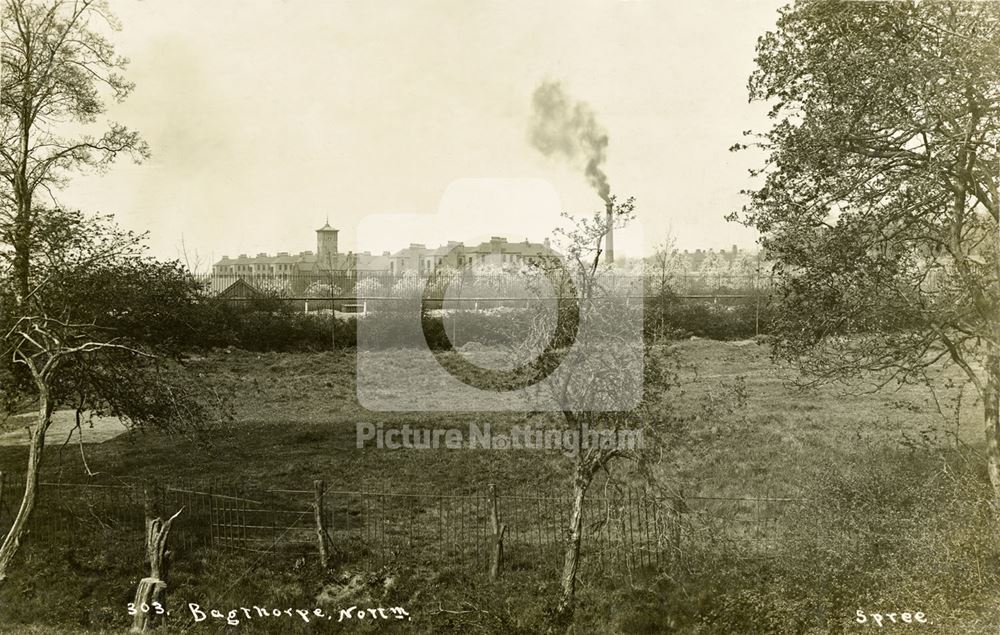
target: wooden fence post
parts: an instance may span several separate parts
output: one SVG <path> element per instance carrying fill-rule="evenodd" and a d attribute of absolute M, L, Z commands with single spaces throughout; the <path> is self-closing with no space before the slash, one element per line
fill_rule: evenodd
<path fill-rule="evenodd" d="M 490 483 L 489 488 L 491 503 L 491 526 L 493 541 L 493 547 L 490 568 L 490 579 L 495 580 L 499 577 L 502 565 L 503 551 L 503 541 L 507 528 L 506 524 L 500 522 L 499 511 L 499 502 L 495 484 Z"/>
<path fill-rule="evenodd" d="M 314 523 L 318 541 L 320 560 L 321 565 L 324 569 L 328 566 L 332 541 L 327 531 L 325 522 L 324 497 L 325 485 L 323 480 L 314 480 Z"/>
<path fill-rule="evenodd" d="M 217 515 L 215 500 L 215 486 L 213 481 L 209 487 L 208 499 L 209 517 L 210 544 L 213 548 L 217 546 L 218 542 L 217 537 L 218 532 L 216 527 Z"/>
<path fill-rule="evenodd" d="M 678 495 L 671 499 L 671 514 L 672 518 L 671 539 L 671 546 L 672 556 L 671 560 L 675 573 L 679 573 L 683 561 L 682 542 L 682 515 L 687 512 L 687 506 L 684 500 L 684 494 L 682 488 Z"/>
<path fill-rule="evenodd" d="M 154 502 L 148 489 L 144 489 L 144 499 L 146 534 L 146 553 L 150 568 L 150 575 L 141 580 L 137 589 L 133 606 L 135 610 L 131 632 L 136 633 L 143 633 L 149 630 L 158 616 L 165 615 L 165 596 L 167 585 L 165 581 L 167 561 L 166 542 L 172 523 L 184 509 L 183 507 L 165 521 L 157 513 L 158 501 Z M 163 613 L 154 606 L 158 604 Z"/>
<path fill-rule="evenodd" d="M 336 299 L 337 293 L 335 293 L 336 286 L 333 276 L 331 272 L 330 288 L 331 304 L 331 350 L 336 352 L 336 324 L 337 320 L 336 315 Z"/>

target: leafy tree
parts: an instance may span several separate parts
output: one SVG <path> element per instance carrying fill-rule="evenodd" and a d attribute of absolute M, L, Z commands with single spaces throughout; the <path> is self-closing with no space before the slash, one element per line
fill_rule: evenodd
<path fill-rule="evenodd" d="M 676 242 L 672 235 L 668 234 L 664 240 L 655 246 L 652 254 L 643 264 L 643 271 L 647 303 L 646 310 L 655 310 L 654 336 L 659 337 L 667 332 L 667 315 L 670 305 L 676 301 L 676 288 L 681 268 L 680 259 L 675 248 Z"/>
<path fill-rule="evenodd" d="M 723 284 L 723 276 L 728 274 L 727 262 L 719 253 L 712 250 L 709 250 L 701 261 L 699 268 L 700 279 L 703 285 L 713 292 L 717 291 Z"/>
<path fill-rule="evenodd" d="M 527 367 L 534 376 L 538 392 L 559 408 L 550 423 L 561 428 L 572 442 L 566 455 L 571 464 L 571 503 L 566 528 L 559 598 L 555 615 L 557 623 L 569 623 L 573 616 L 584 529 L 585 500 L 596 475 L 608 473 L 615 462 L 624 459 L 640 462 L 674 420 L 666 415 L 663 395 L 675 382 L 667 352 L 663 348 L 647 344 L 642 337 L 641 307 L 627 304 L 621 297 L 641 293 L 640 289 L 621 289 L 621 277 L 614 275 L 601 244 L 613 228 L 623 228 L 634 216 L 634 199 L 619 202 L 610 196 L 610 217 L 604 209 L 584 218 L 567 217 L 567 227 L 557 230 L 559 249 L 565 255 L 557 270 L 550 264 L 544 265 L 550 277 L 566 276 L 573 283 L 555 285 L 560 298 L 556 310 L 561 318 L 554 327 L 543 319 L 533 319 L 517 341 L 515 357 L 519 360 L 534 358 L 538 361 Z M 626 435 L 641 431 L 643 443 L 630 447 Z M 553 344 L 538 355 L 539 343 L 550 339 Z M 633 278 L 634 284 L 641 285 L 641 279 Z M 594 434 L 603 437 L 599 444 Z"/>
<path fill-rule="evenodd" d="M 355 287 L 355 293 L 358 299 L 360 300 L 372 297 L 377 297 L 385 292 L 383 284 L 380 280 L 374 277 L 365 277 L 358 281 Z"/>
<path fill-rule="evenodd" d="M 0 316 L 2 367 L 0 393 L 8 413 L 30 409 L 38 415 L 28 427 L 29 441 L 24 493 L 11 527 L 0 543 L 0 583 L 5 579 L 35 505 L 47 431 L 55 408 L 75 409 L 78 423 L 83 412 L 119 417 L 128 425 L 172 429 L 200 424 L 213 417 L 217 399 L 170 367 L 195 333 L 200 297 L 200 286 L 180 264 L 159 262 L 144 255 L 143 237 L 116 229 L 107 217 L 87 218 L 78 213 L 49 210 L 39 216 L 33 231 L 35 246 L 29 282 L 32 293 L 20 304 L 9 301 L 15 292 L 9 275 L 2 276 L 4 294 Z"/>
<path fill-rule="evenodd" d="M 35 408 L 38 416 L 29 430 L 30 440 L 25 492 L 14 522 L 0 545 L 0 582 L 5 578 L 33 509 L 46 433 L 54 407 L 68 405 L 121 415 L 132 422 L 177 422 L 184 412 L 198 419 L 197 404 L 155 377 L 159 352 L 175 346 L 179 315 L 190 305 L 192 283 L 177 264 L 156 263 L 141 255 L 141 238 L 117 231 L 106 220 L 91 220 L 39 204 L 40 192 L 55 202 L 55 191 L 75 171 L 106 168 L 122 152 L 140 161 L 149 150 L 138 134 L 114 122 L 97 135 L 89 131 L 106 109 L 105 95 L 121 102 L 133 89 L 120 73 L 127 61 L 118 55 L 105 34 L 119 28 L 105 0 L 1 0 L 0 5 L 0 266 L 0 338 L 3 404 L 9 409 Z"/>
<path fill-rule="evenodd" d="M 313 298 L 326 298 L 328 299 L 340 295 L 342 292 L 339 287 L 330 283 L 317 281 L 312 283 L 305 289 L 304 294 L 305 296 Z"/>
<path fill-rule="evenodd" d="M 989 477 L 1000 499 L 1000 422 L 997 417 L 1000 388 L 1000 310 L 998 242 L 1000 113 L 1000 4 L 953 2 L 870 2 L 799 2 L 782 10 L 776 29 L 760 38 L 749 88 L 751 99 L 771 102 L 772 128 L 748 144 L 736 144 L 735 150 L 753 146 L 766 152 L 759 189 L 748 192 L 749 203 L 732 217 L 757 228 L 783 288 L 775 353 L 800 364 L 818 379 L 876 378 L 878 386 L 891 382 L 929 382 L 942 365 L 956 366 L 976 388 L 984 406 Z"/>

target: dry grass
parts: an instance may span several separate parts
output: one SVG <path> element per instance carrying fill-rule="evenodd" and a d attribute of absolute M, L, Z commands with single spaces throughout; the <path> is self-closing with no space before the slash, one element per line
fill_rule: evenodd
<path fill-rule="evenodd" d="M 233 352 L 189 360 L 188 367 L 232 399 L 236 421 L 230 426 L 178 436 L 150 432 L 127 435 L 88 447 L 88 463 L 104 479 L 170 477 L 197 486 L 219 481 L 256 487 L 302 489 L 318 477 L 337 489 L 381 489 L 397 492 L 481 493 L 492 482 L 509 491 L 563 491 L 569 464 L 560 454 L 535 451 L 437 450 L 385 450 L 355 447 L 355 423 L 362 421 L 397 427 L 465 427 L 471 420 L 501 428 L 526 422 L 523 413 L 464 413 L 460 412 L 376 413 L 365 410 L 356 399 L 354 356 L 348 353 L 281 354 Z M 835 471 L 849 474 L 884 450 L 928 471 L 957 443 L 980 447 L 981 415 L 969 399 L 956 421 L 942 418 L 925 388 L 908 386 L 871 395 L 850 394 L 835 386 L 801 391 L 789 385 L 795 373 L 772 364 L 765 345 L 696 341 L 679 342 L 681 386 L 669 396 L 683 433 L 656 474 L 665 482 L 684 485 L 687 495 L 799 495 Z M 391 574 L 399 578 L 395 597 L 425 613 L 415 632 L 463 631 L 532 632 L 553 590 L 554 575 L 530 574 L 494 586 L 467 572 L 400 561 Z M 18 597 L 20 621 L 55 622 L 62 633 L 124 624 L 123 603 L 133 588 L 138 563 L 95 557 L 85 568 L 66 571 L 62 561 L 35 560 L 36 566 L 22 566 L 0 597 L 0 604 Z M 227 593 L 227 601 L 310 601 L 320 589 L 317 571 L 192 554 L 195 561 L 178 564 L 173 576 L 179 594 L 194 598 Z M 584 581 L 581 593 L 592 603 L 581 619 L 593 629 L 627 632 L 662 632 L 668 622 L 655 619 L 665 598 L 674 598 L 677 587 L 642 592 L 607 588 L 598 581 Z M 86 480 L 76 449 L 51 449 L 45 468 L 47 479 Z M 986 614 L 966 606 L 946 623 L 968 625 L 966 632 L 990 632 Z M 20 472 L 24 448 L 0 447 L 0 470 Z M 616 602 L 652 619 L 648 622 L 606 617 L 604 609 Z M 77 619 L 69 609 L 53 610 L 40 603 L 54 592 L 68 597 L 65 605 L 90 617 Z M 379 364 L 408 364 L 405 351 L 380 353 Z M 235 589 L 229 589 L 235 571 L 260 569 Z M 622 465 L 618 474 L 625 479 L 639 479 L 632 466 Z M 717 604 L 711 594 L 686 602 Z M 434 612 L 438 605 L 471 613 Z M 34 633 L 57 632 L 38 625 Z M 948 597 L 940 597 L 936 605 L 947 606 Z"/>
<path fill-rule="evenodd" d="M 320 477 L 338 489 L 383 488 L 392 491 L 475 492 L 494 481 L 504 488 L 553 489 L 567 477 L 567 462 L 560 453 L 535 451 L 439 450 L 390 450 L 356 447 L 355 426 L 362 421 L 390 427 L 467 427 L 470 422 L 500 430 L 527 422 L 524 412 L 370 412 L 359 405 L 356 395 L 353 354 L 345 353 L 251 353 L 235 351 L 189 360 L 188 367 L 230 398 L 236 421 L 230 426 L 178 436 L 151 431 L 128 434 L 87 448 L 89 466 L 107 478 L 171 477 L 197 485 L 220 480 L 254 486 L 299 489 Z M 795 372 L 773 365 L 764 346 L 698 340 L 682 342 L 676 348 L 681 361 L 680 386 L 668 395 L 677 418 L 684 420 L 684 432 L 661 476 L 684 485 L 689 495 L 794 495 L 810 475 L 835 463 L 847 464 L 878 443 L 899 444 L 927 435 L 937 447 L 955 446 L 954 433 L 962 444 L 981 445 L 981 414 L 968 398 L 957 425 L 941 417 L 925 387 L 911 386 L 870 395 L 849 394 L 837 385 L 802 391 L 789 385 Z M 50 479 L 86 480 L 76 449 L 57 450 L 61 439 L 50 442 L 45 475 Z M 0 470 L 21 472 L 24 449 L 0 447 Z M 409 351 L 380 353 L 380 364 L 405 364 Z M 733 385 L 745 378 L 746 404 L 733 410 Z M 447 400 L 436 404 L 447 409 Z"/>

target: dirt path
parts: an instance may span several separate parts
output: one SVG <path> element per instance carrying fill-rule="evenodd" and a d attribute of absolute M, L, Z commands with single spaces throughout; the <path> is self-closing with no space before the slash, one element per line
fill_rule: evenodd
<path fill-rule="evenodd" d="M 119 419 L 112 417 L 88 417 L 84 415 L 82 422 L 82 439 L 85 444 L 100 443 L 113 438 L 127 431 L 126 427 Z M 0 425 L 0 446 L 12 446 L 27 445 L 28 438 L 23 426 L 31 423 L 35 417 L 34 412 L 10 417 Z M 46 445 L 62 444 L 73 430 L 72 443 L 78 443 L 77 431 L 73 431 L 75 424 L 75 416 L 73 411 L 64 410 L 53 412 L 51 426 L 46 434 Z"/>

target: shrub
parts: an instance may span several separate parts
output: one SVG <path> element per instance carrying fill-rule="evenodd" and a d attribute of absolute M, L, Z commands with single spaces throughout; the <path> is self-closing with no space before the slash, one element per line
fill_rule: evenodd
<path fill-rule="evenodd" d="M 684 549 L 684 567 L 654 584 L 643 604 L 665 607 L 661 612 L 626 615 L 619 626 L 623 631 L 666 632 L 676 627 L 683 632 L 724 633 L 847 633 L 857 629 L 856 612 L 924 612 L 939 629 L 927 632 L 993 632 L 965 627 L 969 621 L 994 606 L 1000 593 L 1000 547 L 994 539 L 1000 527 L 988 501 L 991 494 L 985 475 L 964 468 L 965 462 L 956 453 L 940 452 L 938 461 L 933 461 L 930 447 L 911 453 L 890 446 L 870 449 L 850 465 L 820 465 L 805 487 L 810 501 L 783 509 L 775 527 L 768 529 L 764 538 L 720 541 L 707 536 L 689 543 Z"/>
<path fill-rule="evenodd" d="M 297 306 L 276 295 L 248 301 L 207 300 L 200 305 L 197 322 L 186 335 L 186 345 L 195 348 L 234 347 L 255 351 L 305 351 L 355 347 L 357 343 L 357 318 L 336 318 L 330 314 L 306 314 Z M 469 341 L 498 346 L 512 341 L 528 327 L 529 313 L 518 309 L 488 309 L 459 315 L 457 327 L 452 315 L 431 309 L 422 317 L 423 333 L 417 329 L 417 322 L 402 311 L 412 307 L 412 301 L 400 301 L 399 306 L 393 306 L 391 302 L 380 302 L 380 311 L 365 316 L 368 350 L 423 345 L 425 336 L 430 347 L 439 350 L 448 348 L 451 334 L 456 334 L 455 348 L 459 348 Z M 758 317 L 754 303 L 728 305 L 673 301 L 663 305 L 645 308 L 645 332 L 647 338 L 659 337 L 678 338 L 694 336 L 721 340 L 742 339 L 754 336 Z M 760 329 L 766 329 L 770 319 L 765 306 L 760 314 Z M 310 301 L 309 308 L 315 308 L 325 301 L 319 299 Z M 402 279 L 396 286 L 409 284 L 412 280 Z M 365 285 L 369 292 L 376 290 L 373 285 Z"/>
<path fill-rule="evenodd" d="M 662 303 L 654 300 L 645 306 L 646 337 L 657 335 L 678 338 L 694 336 L 708 339 L 723 340 L 734 340 L 752 338 L 759 333 L 767 333 L 771 325 L 771 311 L 767 302 L 762 301 L 759 306 L 755 301 L 733 303 L 714 303 L 679 299 L 665 299 Z"/>
<path fill-rule="evenodd" d="M 194 348 L 210 348 L 233 347 L 259 352 L 268 351 L 301 351 L 324 350 L 330 349 L 335 338 L 337 348 L 356 346 L 356 319 L 336 319 L 331 315 L 307 315 L 298 311 L 285 301 L 275 298 L 264 298 L 250 302 L 211 301 L 203 303 L 198 327 L 190 335 L 189 345 Z"/>

